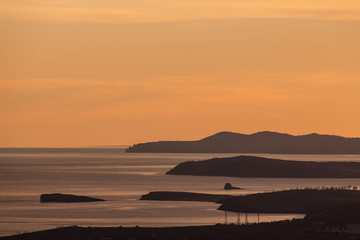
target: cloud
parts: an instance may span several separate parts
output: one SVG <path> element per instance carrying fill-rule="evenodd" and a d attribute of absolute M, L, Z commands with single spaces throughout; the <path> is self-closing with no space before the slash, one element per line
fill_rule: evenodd
<path fill-rule="evenodd" d="M 122 24 L 137 23 L 200 20 L 244 18 L 288 18 L 321 19 L 354 20 L 360 20 L 360 6 L 356 2 L 350 1 L 346 2 L 338 0 L 329 1 L 323 4 L 313 1 L 284 1 L 280 0 L 270 1 L 261 0 L 257 1 L 252 1 L 248 0 L 240 1 L 227 0 L 221 1 L 205 1 L 201 0 L 189 1 L 172 1 L 158 0 L 150 1 L 146 0 L 122 1 L 103 1 L 99 0 L 90 2 L 82 0 L 78 1 L 47 1 L 41 0 L 23 1 L 11 1 L 7 0 L 2 2 L 0 12 L 3 19 L 30 21 L 63 22 L 82 22 L 103 23 Z"/>

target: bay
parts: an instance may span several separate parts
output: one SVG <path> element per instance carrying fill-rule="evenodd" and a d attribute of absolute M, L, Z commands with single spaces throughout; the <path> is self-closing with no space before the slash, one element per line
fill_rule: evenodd
<path fill-rule="evenodd" d="M 134 226 L 151 227 L 221 224 L 225 221 L 223 212 L 216 210 L 219 205 L 214 203 L 158 201 L 139 201 L 140 196 L 151 191 L 183 191 L 218 194 L 231 194 L 236 195 L 305 187 L 330 186 L 342 186 L 347 185 L 360 186 L 360 179 L 307 179 L 249 178 L 181 176 L 165 175 L 166 171 L 184 161 L 209 159 L 215 157 L 225 157 L 236 156 L 241 154 L 194 154 L 156 153 L 125 153 L 125 149 L 117 148 L 34 148 L 30 149 L 22 148 L 2 148 L 0 154 L 0 236 L 72 225 L 87 226 Z M 315 155 L 273 154 L 246 154 L 251 155 L 290 160 L 311 161 L 360 161 L 360 155 Z M 54 192 L 91 196 L 106 199 L 106 202 L 78 203 L 40 203 L 40 194 Z M 260 221 L 272 221 L 304 216 L 292 214 L 260 214 Z M 245 189 L 227 191 L 222 188 L 226 182 Z M 228 213 L 228 223 L 235 223 L 237 219 L 237 214 Z M 249 222 L 257 222 L 257 215 L 249 214 Z M 244 214 L 241 214 L 241 221 L 244 222 Z"/>

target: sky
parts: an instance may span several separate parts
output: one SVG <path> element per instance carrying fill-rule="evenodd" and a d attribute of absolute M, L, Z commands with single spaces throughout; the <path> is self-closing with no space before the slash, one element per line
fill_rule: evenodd
<path fill-rule="evenodd" d="M 315 132 L 350 137 L 360 137 L 360 0 L 186 0 L 182 1 L 164 0 L 0 0 L 0 141 L 0 147 L 65 147 L 129 145 L 141 142 L 164 140 L 197 140 L 220 131 L 229 131 L 249 134 L 264 130 L 301 135 Z"/>

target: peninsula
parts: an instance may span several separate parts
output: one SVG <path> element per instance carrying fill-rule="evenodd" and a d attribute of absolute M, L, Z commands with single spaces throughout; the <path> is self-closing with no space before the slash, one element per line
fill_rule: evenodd
<path fill-rule="evenodd" d="M 197 141 L 165 141 L 142 143 L 136 144 L 128 148 L 125 152 L 145 152 L 149 153 L 153 152 L 162 153 L 263 153 L 286 154 L 360 154 L 360 138 L 348 138 L 330 135 L 322 135 L 314 133 L 306 135 L 293 136 L 293 135 L 266 131 L 255 133 L 250 135 L 230 132 L 221 132 Z"/>
<path fill-rule="evenodd" d="M 180 163 L 165 174 L 182 175 L 211 176 L 245 177 L 270 178 L 360 178 L 360 162 L 323 162 L 301 161 L 294 161 L 274 159 L 252 156 L 241 156 L 225 158 L 216 158 L 200 161 L 191 161 Z"/>
<path fill-rule="evenodd" d="M 141 197 L 140 200 L 151 200 L 172 201 L 192 201 L 211 202 L 219 202 L 225 199 L 232 197 L 234 196 L 229 195 L 211 194 L 184 192 L 164 191 L 161 191 L 157 192 L 151 192 Z"/>

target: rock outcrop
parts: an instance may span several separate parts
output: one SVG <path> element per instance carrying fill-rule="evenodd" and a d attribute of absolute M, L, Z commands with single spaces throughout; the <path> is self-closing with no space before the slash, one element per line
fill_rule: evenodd
<path fill-rule="evenodd" d="M 241 189 L 241 188 L 233 186 L 229 183 L 225 183 L 224 188 L 226 190 L 230 190 Z"/>

